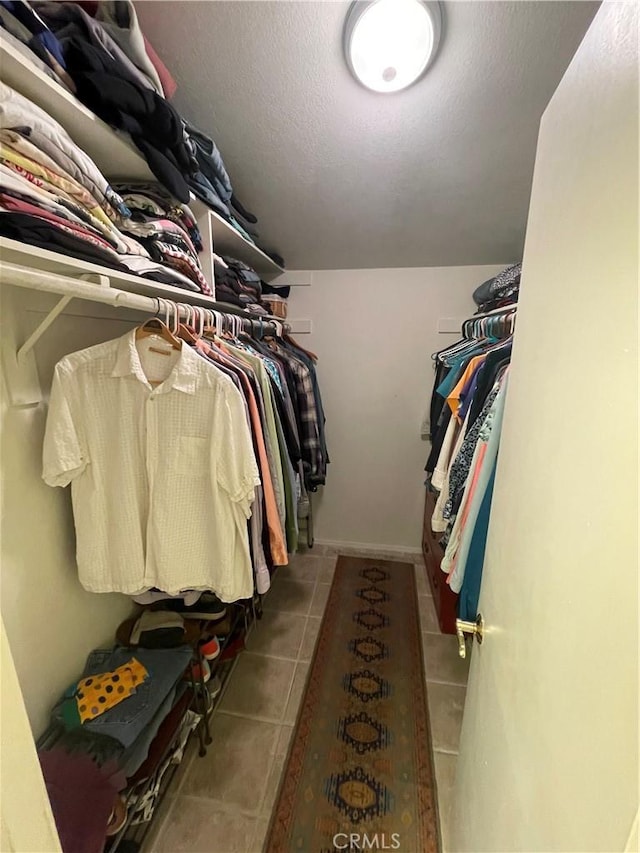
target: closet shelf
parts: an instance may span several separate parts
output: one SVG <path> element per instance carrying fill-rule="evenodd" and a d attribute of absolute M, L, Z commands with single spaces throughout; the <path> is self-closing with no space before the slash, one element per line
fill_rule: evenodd
<path fill-rule="evenodd" d="M 58 121 L 81 148 L 87 152 L 108 179 L 115 182 L 156 181 L 146 162 L 127 136 L 116 131 L 97 116 L 54 79 L 46 74 L 0 36 L 0 76 L 2 81 L 26 97 Z M 191 206 L 205 239 L 205 251 L 215 250 L 217 254 L 228 254 L 247 264 L 266 279 L 271 280 L 285 271 L 268 257 L 263 251 L 246 239 L 221 217 L 193 196 Z"/>
<path fill-rule="evenodd" d="M 210 211 L 213 233 L 213 244 L 217 253 L 230 256 L 242 261 L 251 267 L 266 280 L 270 280 L 284 273 L 284 269 L 277 264 L 263 251 L 257 246 L 246 239 L 215 212 Z"/>
<path fill-rule="evenodd" d="M 2 342 L 7 386 L 12 405 L 28 405 L 41 402 L 42 394 L 33 349 L 37 342 L 73 298 L 106 304 L 116 308 L 123 308 L 155 314 L 162 310 L 162 299 L 177 305 L 175 311 L 181 318 L 188 319 L 190 305 L 199 306 L 212 311 L 270 323 L 278 333 L 289 327 L 278 319 L 256 315 L 237 306 L 219 302 L 207 296 L 155 282 L 5 238 L 0 237 L 0 284 L 56 294 L 61 297 L 26 341 L 17 339 L 12 329 L 3 334 Z"/>
<path fill-rule="evenodd" d="M 4 237 L 0 237 L 0 282 L 12 285 L 11 276 L 7 274 L 6 265 L 10 264 L 21 267 L 27 272 L 39 271 L 45 273 L 77 279 L 79 285 L 83 285 L 81 277 L 103 276 L 109 279 L 106 289 L 115 288 L 128 293 L 151 297 L 158 297 L 178 303 L 186 303 L 258 320 L 259 316 L 238 307 L 219 302 L 201 293 L 182 289 L 96 264 L 37 247 Z M 87 280 L 86 287 L 95 292 L 96 284 Z"/>
<path fill-rule="evenodd" d="M 195 198 L 189 203 L 200 228 L 205 249 L 201 257 L 206 278 L 213 281 L 213 267 L 207 268 L 207 262 L 211 263 L 211 252 L 232 257 L 245 263 L 253 269 L 266 281 L 272 281 L 286 271 L 277 264 L 263 251 L 244 237 L 230 225 L 218 214 L 207 207 L 204 203 Z"/>

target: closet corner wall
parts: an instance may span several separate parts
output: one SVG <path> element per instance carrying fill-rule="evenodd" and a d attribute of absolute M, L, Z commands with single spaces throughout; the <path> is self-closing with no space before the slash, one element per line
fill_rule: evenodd
<path fill-rule="evenodd" d="M 4 784 L 2 790 L 2 820 L 0 824 L 0 851 L 46 851 L 50 853 L 60 853 L 61 848 L 55 823 L 24 706 L 22 695 L 3 620 L 0 640 L 1 648 L 1 676 L 2 760 L 4 777 L 9 778 L 8 768 L 20 767 L 21 773 L 10 773 L 10 784 Z"/>
<path fill-rule="evenodd" d="M 434 379 L 431 354 L 457 339 L 461 322 L 474 312 L 472 292 L 482 282 L 502 271 L 510 259 L 494 265 L 429 268 L 313 270 L 310 287 L 292 288 L 289 304 L 289 316 L 309 318 L 313 327 L 304 344 L 319 356 L 318 369 L 328 423 L 328 448 L 331 461 L 327 485 L 314 504 L 315 542 L 345 548 L 389 550 L 421 560 L 425 491 L 424 465 L 429 453 L 429 443 L 420 434 Z"/>
<path fill-rule="evenodd" d="M 110 641 L 116 626 L 132 612 L 130 598 L 119 594 L 95 595 L 84 590 L 79 583 L 76 564 L 74 522 L 67 490 L 49 488 L 42 480 L 42 449 L 47 401 L 55 362 L 68 353 L 122 335 L 138 318 L 100 306 L 75 300 L 33 348 L 43 397 L 41 403 L 25 406 L 11 406 L 3 369 L 0 390 L 2 496 L 1 589 L 3 618 L 32 730 L 37 738 L 48 724 L 50 709 L 62 689 L 76 678 L 90 650 Z M 25 340 L 57 301 L 55 296 L 2 285 L 0 330 L 3 338 Z"/>

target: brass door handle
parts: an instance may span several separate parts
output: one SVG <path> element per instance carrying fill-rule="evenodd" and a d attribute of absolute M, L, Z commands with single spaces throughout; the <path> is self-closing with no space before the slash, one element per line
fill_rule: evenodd
<path fill-rule="evenodd" d="M 456 632 L 458 640 L 459 656 L 464 659 L 466 656 L 466 647 L 465 634 L 475 635 L 477 641 L 480 645 L 483 639 L 484 627 L 484 621 L 482 615 L 478 614 L 476 621 L 473 622 L 456 619 Z"/>

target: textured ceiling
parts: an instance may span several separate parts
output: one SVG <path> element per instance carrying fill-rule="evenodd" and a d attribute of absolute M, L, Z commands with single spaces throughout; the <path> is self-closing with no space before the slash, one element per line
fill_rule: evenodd
<path fill-rule="evenodd" d="M 303 269 L 466 265 L 518 260 L 522 252 L 539 120 L 598 7 L 596 2 L 446 2 L 444 38 L 436 61 L 423 80 L 404 92 L 387 96 L 369 92 L 351 78 L 343 60 L 340 38 L 349 3 L 236 0 L 232 2 L 144 2 L 136 4 L 143 29 L 172 71 L 179 87 L 173 102 L 184 115 L 213 136 L 222 152 L 238 197 L 259 217 L 260 242 L 283 253 L 289 268 Z"/>

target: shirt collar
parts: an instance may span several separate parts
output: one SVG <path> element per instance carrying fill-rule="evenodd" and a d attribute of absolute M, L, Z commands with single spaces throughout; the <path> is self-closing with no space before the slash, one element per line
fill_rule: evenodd
<path fill-rule="evenodd" d="M 173 388 L 186 394 L 195 394 L 198 371 L 198 357 L 183 340 L 179 357 L 167 379 L 159 387 L 164 393 Z M 120 378 L 132 375 L 145 385 L 149 384 L 141 365 L 135 337 L 136 330 L 133 329 L 118 340 L 115 362 L 111 376 Z"/>

